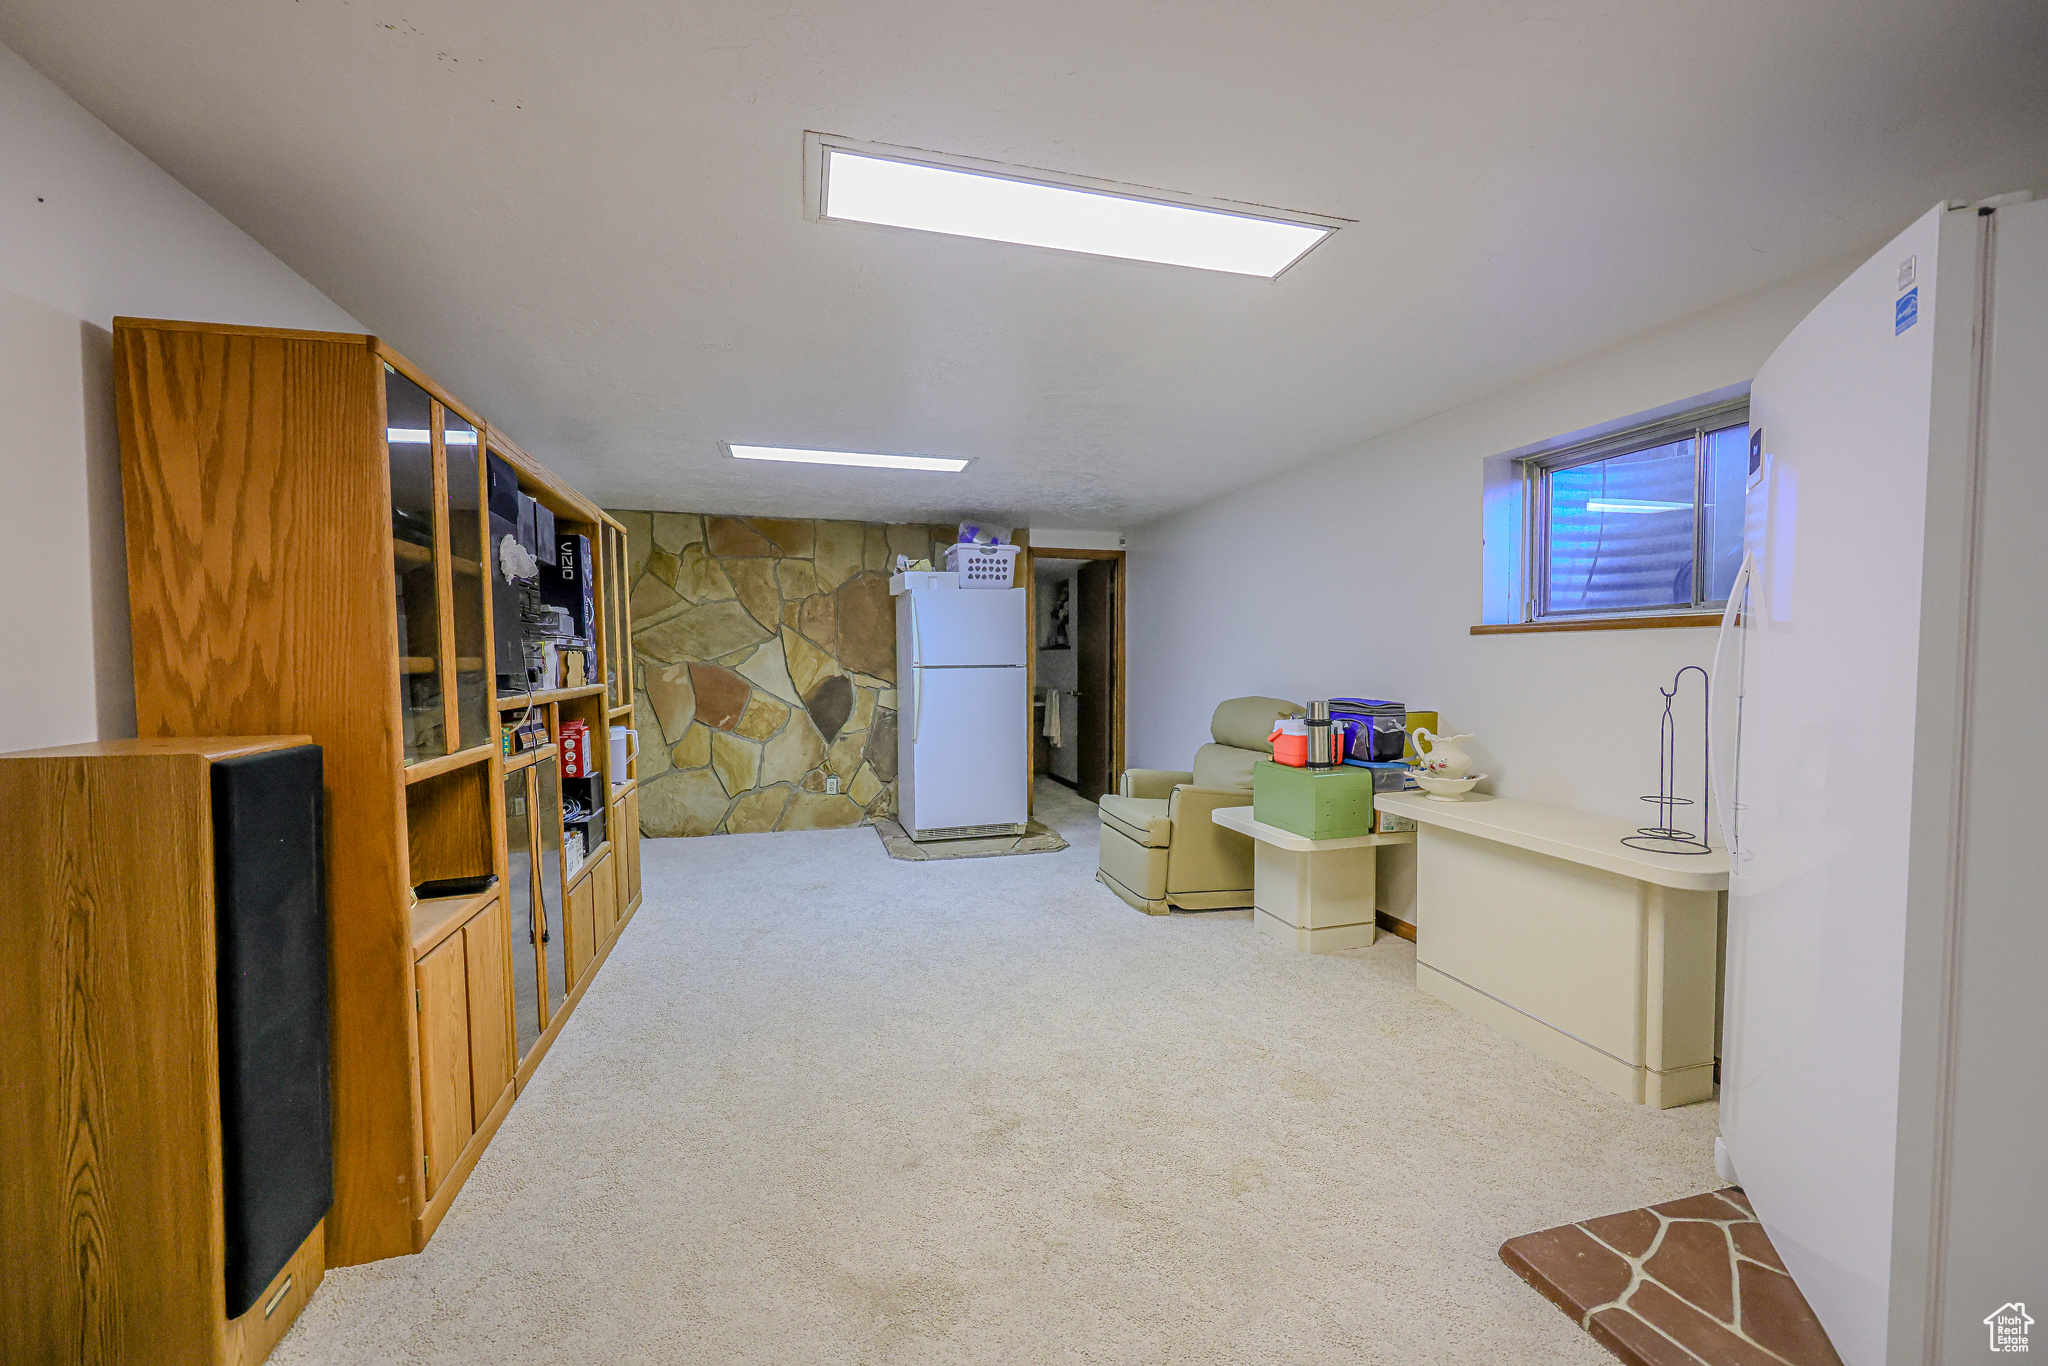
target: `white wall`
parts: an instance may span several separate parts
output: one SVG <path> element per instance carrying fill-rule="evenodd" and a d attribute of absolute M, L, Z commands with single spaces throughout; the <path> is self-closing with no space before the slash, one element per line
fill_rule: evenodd
<path fill-rule="evenodd" d="M 117 435 L 112 394 L 110 324 L 118 314 L 299 328 L 363 331 L 353 318 L 100 123 L 10 50 L 0 46 L 0 487 L 7 491 L 11 548 L 6 630 L 14 643 L 0 688 L 0 752 L 134 734 Z"/>
<path fill-rule="evenodd" d="M 1649 813 L 1637 796 L 1656 790 L 1659 688 L 1684 664 L 1708 664 L 1717 633 L 1700 628 L 1471 636 L 1481 612 L 1481 463 L 1490 455 L 1748 379 L 1796 322 L 1860 261 L 1859 256 L 1645 334 L 1333 456 L 1131 531 L 1128 554 L 1129 758 L 1133 766 L 1181 768 L 1207 736 L 1208 717 L 1219 699 L 1261 693 L 1300 701 L 1336 695 L 1381 697 L 1440 711 L 1445 730 L 1475 733 L 1471 748 L 1498 794 L 1624 816 Z"/>

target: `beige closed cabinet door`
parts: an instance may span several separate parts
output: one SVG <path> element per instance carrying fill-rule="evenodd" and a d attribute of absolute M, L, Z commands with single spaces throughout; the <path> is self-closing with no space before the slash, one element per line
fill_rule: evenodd
<path fill-rule="evenodd" d="M 466 971 L 473 1119 L 479 1122 L 488 1116 L 513 1078 L 512 1008 L 509 975 L 509 930 L 505 903 L 497 900 L 468 922 L 462 932 Z"/>
<path fill-rule="evenodd" d="M 622 847 L 626 855 L 625 867 L 626 877 L 621 896 L 621 910 L 629 908 L 641 895 L 641 843 L 638 812 L 638 792 L 636 788 L 627 794 L 624 805 L 625 813 Z"/>
<path fill-rule="evenodd" d="M 419 1020 L 419 1055 L 427 1188 L 430 1196 L 451 1169 L 474 1129 L 472 1068 L 469 1029 L 468 967 L 464 935 L 456 932 L 418 960 L 416 968 Z"/>
<path fill-rule="evenodd" d="M 598 937 L 594 941 L 601 948 L 612 939 L 612 930 L 618 929 L 618 867 L 626 861 L 613 854 L 606 854 L 590 874 L 590 882 L 596 891 L 596 921 L 598 925 Z"/>
<path fill-rule="evenodd" d="M 591 961 L 595 944 L 595 883 L 599 869 L 593 868 L 568 894 L 568 927 L 569 931 L 568 958 L 569 980 L 572 985 L 581 980 Z"/>

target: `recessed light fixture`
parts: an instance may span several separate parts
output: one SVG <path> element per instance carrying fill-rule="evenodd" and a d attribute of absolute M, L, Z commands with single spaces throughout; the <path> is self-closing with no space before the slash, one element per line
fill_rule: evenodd
<path fill-rule="evenodd" d="M 848 221 L 1274 279 L 1348 221 L 1195 197 L 951 156 L 863 143 L 813 133 L 806 136 L 811 215 L 821 221 Z"/>
<path fill-rule="evenodd" d="M 832 451 L 732 444 L 727 442 L 726 449 L 736 459 L 781 461 L 816 464 L 947 472 L 960 472 L 970 463 L 967 459 L 924 456 Z"/>
<path fill-rule="evenodd" d="M 425 429 L 389 428 L 387 432 L 387 441 L 392 444 L 426 445 L 431 443 L 431 430 Z M 452 446 L 474 446 L 476 438 L 475 431 L 451 431 L 444 433 L 444 444 Z"/>
<path fill-rule="evenodd" d="M 1587 512 L 1627 514 L 1645 514 L 1692 510 L 1695 505 L 1689 502 L 1677 502 L 1625 499 L 1608 499 L 1604 500 L 1589 500 L 1586 505 Z"/>

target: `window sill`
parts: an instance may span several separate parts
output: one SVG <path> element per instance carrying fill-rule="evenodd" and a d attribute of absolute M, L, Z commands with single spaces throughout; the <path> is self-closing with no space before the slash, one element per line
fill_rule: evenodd
<path fill-rule="evenodd" d="M 1469 634 L 1478 635 L 1629 629 L 1698 627 L 1719 627 L 1723 615 L 1718 612 L 1706 612 L 1637 617 L 1473 625 Z"/>

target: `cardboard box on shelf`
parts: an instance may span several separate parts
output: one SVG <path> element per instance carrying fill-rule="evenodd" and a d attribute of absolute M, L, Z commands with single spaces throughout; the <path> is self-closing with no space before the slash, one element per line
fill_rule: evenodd
<path fill-rule="evenodd" d="M 595 772 L 588 723 L 580 720 L 564 721 L 559 725 L 559 736 L 562 776 L 566 778 L 588 777 Z"/>

